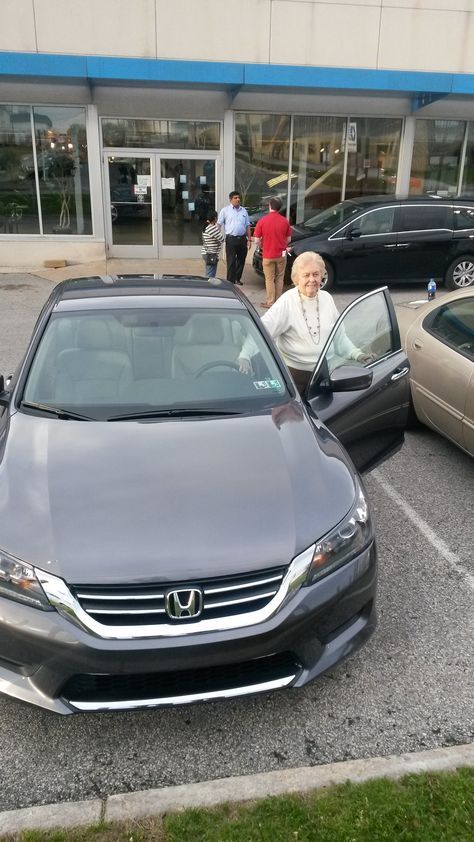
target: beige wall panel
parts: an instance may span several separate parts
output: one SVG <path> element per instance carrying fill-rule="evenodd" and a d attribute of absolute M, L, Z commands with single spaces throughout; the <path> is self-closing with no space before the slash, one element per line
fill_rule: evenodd
<path fill-rule="evenodd" d="M 68 3 L 63 0 L 35 0 L 35 7 L 38 50 L 43 52 L 135 57 L 147 57 L 151 58 L 155 56 L 155 0 L 84 0 Z"/>
<path fill-rule="evenodd" d="M 379 69 L 399 69 L 417 71 L 450 72 L 474 72 L 474 52 L 472 48 L 474 29 L 473 14 L 446 11 L 410 10 L 387 8 L 382 10 L 379 59 Z"/>
<path fill-rule="evenodd" d="M 392 7 L 412 9 L 420 9 L 454 11 L 474 11 L 474 0 L 378 0 L 383 7 Z"/>
<path fill-rule="evenodd" d="M 321 5 L 321 3 L 332 4 L 341 4 L 341 0 L 285 0 L 289 3 L 300 3 L 302 2 L 314 5 Z M 368 6 L 374 6 L 381 7 L 381 0 L 348 0 L 347 5 Z M 392 5 L 396 2 L 398 6 L 398 0 L 392 0 Z M 449 0 L 441 0 L 445 3 Z M 411 0 L 412 4 L 416 0 Z M 273 4 L 276 0 L 272 0 Z M 466 0 L 466 2 L 470 2 L 470 0 Z"/>
<path fill-rule="evenodd" d="M 253 62 L 260 63 L 269 62 L 270 0 L 240 0 L 235 6 L 235 10 L 222 0 L 202 0 L 191 2 L 187 0 L 157 0 L 157 58 L 215 61 Z"/>
<path fill-rule="evenodd" d="M 270 62 L 275 63 L 317 66 L 336 66 L 376 68 L 379 27 L 380 8 L 369 6 L 298 2 L 294 0 L 277 0 L 273 3 Z"/>
<path fill-rule="evenodd" d="M 15 51 L 36 51 L 36 46 L 33 7 L 33 0 L 0 0 L 0 50 Z"/>

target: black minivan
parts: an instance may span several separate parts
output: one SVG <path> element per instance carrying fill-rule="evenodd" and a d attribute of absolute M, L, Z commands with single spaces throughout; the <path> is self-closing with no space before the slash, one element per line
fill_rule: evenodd
<path fill-rule="evenodd" d="M 327 276 L 323 285 L 328 290 L 336 284 L 365 283 L 371 284 L 427 282 L 431 277 L 451 289 L 463 288 L 474 284 L 474 201 L 425 196 L 421 197 L 397 198 L 375 196 L 350 199 L 323 210 L 300 225 L 293 226 L 291 244 L 292 258 L 307 250 L 322 254 L 327 268 Z M 257 246 L 252 263 L 257 272 L 262 272 L 262 254 Z M 287 269 L 287 277 L 291 270 L 291 257 Z"/>

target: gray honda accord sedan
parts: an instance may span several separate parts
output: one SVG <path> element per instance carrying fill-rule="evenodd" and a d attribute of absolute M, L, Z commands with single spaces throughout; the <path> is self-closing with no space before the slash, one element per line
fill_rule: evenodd
<path fill-rule="evenodd" d="M 369 506 L 359 473 L 384 459 L 402 444 L 408 404 L 408 369 L 390 296 L 384 287 L 353 301 L 335 325 L 303 399 L 298 394 L 280 355 L 244 294 L 223 280 L 176 276 L 105 277 L 67 281 L 56 286 L 41 312 L 22 363 L 11 377 L 0 376 L 0 692 L 60 713 L 158 707 L 302 686 L 353 652 L 375 628 L 376 550 Z M 371 354 L 372 362 L 363 366 L 341 356 L 342 335 Z M 249 373 L 241 373 L 237 362 L 244 340 L 256 348 Z"/>

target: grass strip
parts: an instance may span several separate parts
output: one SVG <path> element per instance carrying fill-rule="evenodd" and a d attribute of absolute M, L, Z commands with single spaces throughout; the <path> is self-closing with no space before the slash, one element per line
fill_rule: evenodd
<path fill-rule="evenodd" d="M 257 802 L 225 805 L 214 809 L 194 809 L 158 818 L 120 824 L 98 826 L 74 830 L 28 831 L 0 838 L 6 842 L 396 842 L 471 842 L 474 838 L 474 768 L 463 768 L 453 772 L 409 775 L 399 780 L 379 779 L 360 784 L 349 783 L 315 791 L 305 796 L 293 795 L 268 798 Z"/>

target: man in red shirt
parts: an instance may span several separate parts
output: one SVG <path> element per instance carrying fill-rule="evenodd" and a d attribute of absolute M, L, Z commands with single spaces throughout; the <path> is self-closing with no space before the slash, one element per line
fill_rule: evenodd
<path fill-rule="evenodd" d="M 276 300 L 282 294 L 287 255 L 287 247 L 291 237 L 291 230 L 288 220 L 279 213 L 282 203 L 280 199 L 272 197 L 269 202 L 269 213 L 258 221 L 254 234 L 257 245 L 263 241 L 262 247 L 263 269 L 266 287 L 267 301 L 259 305 L 269 309 Z"/>

